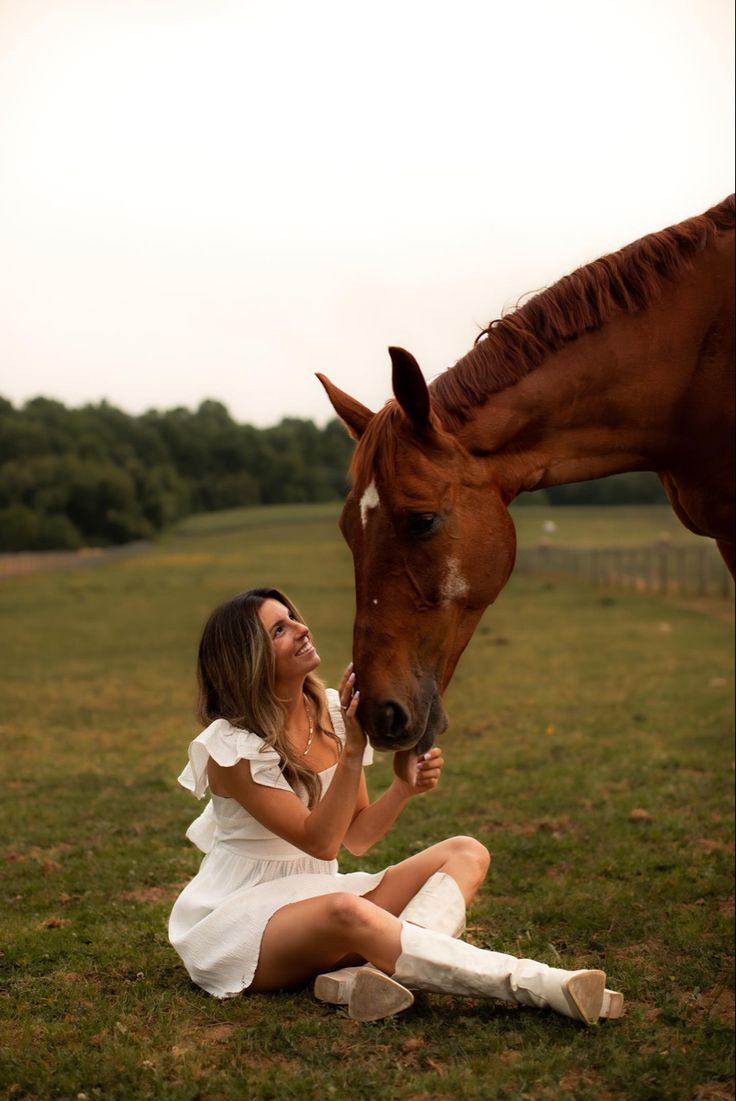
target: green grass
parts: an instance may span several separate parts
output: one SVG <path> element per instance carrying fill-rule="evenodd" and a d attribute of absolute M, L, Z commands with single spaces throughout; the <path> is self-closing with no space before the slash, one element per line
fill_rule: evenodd
<path fill-rule="evenodd" d="M 697 545 L 704 541 L 683 528 L 668 505 L 603 507 L 581 506 L 558 507 L 531 503 L 532 496 L 528 495 L 512 506 L 519 545 L 534 545 L 543 540 L 566 546 L 637 546 L 652 543 L 663 537 L 676 544 Z M 221 532 L 268 525 L 337 518 L 341 507 L 339 503 L 332 502 L 318 505 L 265 506 L 197 514 L 180 523 L 179 532 L 190 535 Z M 551 521 L 556 529 L 551 534 L 544 526 Z"/>
<path fill-rule="evenodd" d="M 413 803 L 390 836 L 361 862 L 345 857 L 341 867 L 375 869 L 452 833 L 473 833 L 493 850 L 493 871 L 471 914 L 469 936 L 474 942 L 567 965 L 603 966 L 628 999 L 625 1018 L 587 1031 L 551 1014 L 423 995 L 407 1015 L 374 1025 L 359 1025 L 304 991 L 218 1003 L 193 987 L 166 938 L 166 918 L 176 891 L 197 870 L 197 853 L 182 836 L 199 805 L 175 783 L 192 736 L 193 660 L 202 621 L 215 602 L 237 589 L 268 582 L 286 589 L 307 614 L 319 641 L 325 678 L 334 684 L 350 652 L 352 565 L 336 529 L 334 505 L 208 515 L 135 558 L 94 569 L 13 578 L 0 585 L 3 700 L 2 726 L 3 934 L 0 959 L 0 1090 L 13 1099 L 129 1099 L 417 1098 L 720 1101 L 733 1095 L 732 879 L 733 785 L 732 624 L 724 601 L 701 601 L 697 610 L 678 602 L 517 576 L 485 617 L 449 688 L 445 775 L 440 790 Z M 627 540 L 626 509 L 554 509 L 581 539 L 593 527 Z M 664 509 L 633 517 L 638 531 L 663 528 Z M 369 773 L 374 792 L 387 783 L 390 763 L 384 757 Z M 542 513 L 525 507 L 515 514 L 534 536 Z"/>
<path fill-rule="evenodd" d="M 544 540 L 560 546 L 589 547 L 639 546 L 652 544 L 663 538 L 676 545 L 699 545 L 705 541 L 690 532 L 680 524 L 668 505 L 599 507 L 593 506 L 576 506 L 556 507 L 532 504 L 521 504 L 517 502 L 512 508 L 519 546 L 534 545 Z M 550 521 L 556 526 L 551 533 L 544 527 Z"/>

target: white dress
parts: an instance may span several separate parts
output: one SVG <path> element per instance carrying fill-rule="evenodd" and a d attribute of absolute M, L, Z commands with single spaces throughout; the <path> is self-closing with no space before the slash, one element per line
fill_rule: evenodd
<path fill-rule="evenodd" d="M 212 795 L 204 811 L 191 825 L 185 835 L 206 854 L 198 872 L 176 900 L 169 921 L 169 937 L 193 981 L 218 999 L 239 995 L 250 986 L 257 966 L 263 932 L 272 915 L 285 904 L 340 891 L 363 896 L 377 887 L 386 872 L 341 874 L 337 862 L 315 859 L 265 828 L 234 799 Z M 207 766 L 210 756 L 221 766 L 231 766 L 241 759 L 249 760 L 252 779 L 263 786 L 292 791 L 281 770 L 278 754 L 257 735 L 234 727 L 224 719 L 217 719 L 189 744 L 189 762 L 178 781 L 201 799 L 207 790 Z M 334 730 L 343 743 L 345 735 L 338 693 L 329 688 L 326 698 Z M 323 792 L 327 790 L 335 772 L 336 764 L 320 773 Z M 368 745 L 363 764 L 372 763 L 372 751 Z"/>

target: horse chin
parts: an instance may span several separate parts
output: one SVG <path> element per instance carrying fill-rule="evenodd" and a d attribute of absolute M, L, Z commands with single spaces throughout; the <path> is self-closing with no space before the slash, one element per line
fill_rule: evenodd
<path fill-rule="evenodd" d="M 424 730 L 415 745 L 415 750 L 418 756 L 424 754 L 433 746 L 437 737 L 444 733 L 448 725 L 448 720 L 443 708 L 439 694 L 435 693 L 432 698 L 431 703 Z"/>

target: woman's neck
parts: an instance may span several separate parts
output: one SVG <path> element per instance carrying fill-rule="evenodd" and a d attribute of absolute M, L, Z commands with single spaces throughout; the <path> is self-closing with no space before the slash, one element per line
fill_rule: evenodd
<path fill-rule="evenodd" d="M 276 696 L 284 702 L 285 712 L 285 724 L 287 728 L 303 721 L 304 715 L 304 679 L 286 684 L 276 683 Z"/>

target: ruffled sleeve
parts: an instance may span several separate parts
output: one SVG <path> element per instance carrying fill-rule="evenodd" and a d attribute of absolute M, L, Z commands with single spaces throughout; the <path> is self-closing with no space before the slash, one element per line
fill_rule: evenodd
<path fill-rule="evenodd" d="M 340 702 L 339 694 L 336 689 L 328 688 L 326 692 L 327 702 L 329 712 L 335 734 L 338 736 L 343 744 L 345 740 L 345 729 Z M 373 748 L 367 740 L 363 758 L 363 766 L 367 766 L 373 764 L 374 754 Z"/>
<path fill-rule="evenodd" d="M 223 767 L 232 767 L 241 759 L 249 760 L 252 779 L 263 786 L 292 791 L 282 772 L 279 755 L 257 735 L 234 727 L 224 719 L 217 719 L 189 744 L 189 762 L 179 777 L 179 783 L 200 799 L 205 795 L 208 786 L 207 767 L 210 757 Z"/>

